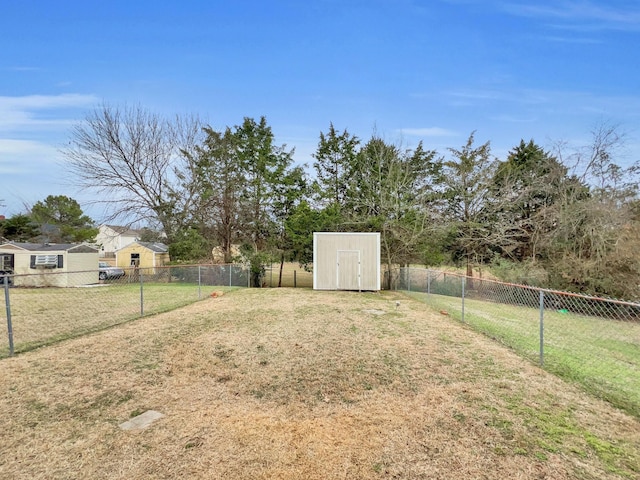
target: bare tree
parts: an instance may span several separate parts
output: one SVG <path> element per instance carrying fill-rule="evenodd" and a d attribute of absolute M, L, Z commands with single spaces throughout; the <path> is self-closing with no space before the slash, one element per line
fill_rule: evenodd
<path fill-rule="evenodd" d="M 638 194 L 638 165 L 623 167 L 621 160 L 625 136 L 616 126 L 602 124 L 593 129 L 591 143 L 585 147 L 573 150 L 566 158 L 573 171 L 573 183 L 566 183 L 561 192 L 560 201 L 555 204 L 556 227 L 549 235 L 545 246 L 549 263 L 548 268 L 555 279 L 563 287 L 617 296 L 638 295 L 640 291 L 630 279 L 637 274 L 638 257 L 637 244 L 633 237 L 640 229 L 639 219 L 637 214 Z M 565 145 L 558 150 L 559 157 L 568 150 Z"/>
<path fill-rule="evenodd" d="M 120 219 L 131 223 L 144 220 L 159 224 L 170 241 L 188 221 L 191 205 L 195 198 L 194 184 L 191 180 L 194 174 L 194 166 L 186 152 L 192 152 L 200 137 L 201 125 L 197 118 L 177 118 L 169 120 L 138 106 L 120 108 L 103 104 L 88 114 L 84 121 L 73 128 L 68 146 L 62 150 L 76 184 L 84 189 L 95 192 L 100 199 L 95 202 L 106 205 L 110 219 Z"/>

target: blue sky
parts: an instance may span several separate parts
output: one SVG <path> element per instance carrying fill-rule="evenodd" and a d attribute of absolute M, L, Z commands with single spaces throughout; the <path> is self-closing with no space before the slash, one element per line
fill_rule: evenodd
<path fill-rule="evenodd" d="M 144 0 L 76 1 L 0 0 L 0 197 L 5 205 L 0 211 L 9 217 L 50 194 L 76 197 L 98 222 L 101 212 L 88 205 L 93 196 L 67 185 L 64 161 L 58 149 L 68 141 L 70 129 L 98 104 L 140 105 L 161 114 L 197 114 L 216 129 L 239 124 L 244 117 L 266 116 L 278 143 L 296 148 L 296 162 L 311 164 L 320 131 L 326 131 L 330 122 L 366 140 L 375 131 L 390 141 L 413 147 L 420 141 L 446 155 L 448 147 L 460 148 L 473 130 L 478 142 L 491 141 L 493 155 L 501 159 L 522 139 L 532 139 L 546 148 L 561 140 L 577 146 L 589 142 L 589 132 L 601 122 L 616 124 L 628 134 L 621 164 L 640 160 L 640 2 L 633 0 L 345 0 L 272 1 L 262 0 L 161 2 Z"/>

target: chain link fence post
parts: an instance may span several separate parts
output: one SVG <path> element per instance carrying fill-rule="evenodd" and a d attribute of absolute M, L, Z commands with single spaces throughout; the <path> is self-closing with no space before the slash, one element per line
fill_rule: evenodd
<path fill-rule="evenodd" d="M 408 292 L 411 292 L 411 267 L 407 267 L 406 271 L 407 273 L 407 288 Z"/>
<path fill-rule="evenodd" d="M 140 291 L 140 316 L 144 316 L 144 289 L 143 274 L 142 269 L 138 270 L 139 275 Z"/>
<path fill-rule="evenodd" d="M 538 366 L 559 376 L 580 383 L 588 391 L 627 411 L 640 413 L 640 380 L 637 351 L 640 337 L 640 302 L 631 302 L 492 280 L 463 276 L 456 273 L 426 269 L 427 285 L 420 287 L 420 292 L 426 299 L 416 296 L 434 310 L 444 315 L 451 314 L 451 319 L 470 326 L 509 347 Z M 409 283 L 407 268 L 402 268 L 396 289 L 406 291 Z"/>
<path fill-rule="evenodd" d="M 462 276 L 461 279 L 462 280 L 461 285 L 461 320 L 464 324 L 465 320 L 465 292 L 466 276 Z"/>
<path fill-rule="evenodd" d="M 539 361 L 541 366 L 544 366 L 544 291 L 540 290 L 539 301 L 539 308 L 540 312 L 539 317 L 540 321 L 539 322 Z"/>
<path fill-rule="evenodd" d="M 9 290 L 9 275 L 4 276 L 0 277 L 2 279 L 4 286 L 5 301 L 7 320 L 8 337 L 9 345 L 9 356 L 14 356 L 14 347 L 13 334 L 11 314 L 10 299 Z"/>
<path fill-rule="evenodd" d="M 202 266 L 198 265 L 198 297 L 199 301 L 202 297 L 201 294 L 201 284 L 202 286 L 201 277 L 201 267 Z"/>

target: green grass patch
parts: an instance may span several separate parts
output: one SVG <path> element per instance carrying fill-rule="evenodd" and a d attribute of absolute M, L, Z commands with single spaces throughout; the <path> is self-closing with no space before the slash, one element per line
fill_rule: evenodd
<path fill-rule="evenodd" d="M 226 287 L 201 287 L 191 284 L 145 283 L 141 292 L 140 284 L 113 284 L 76 288 L 14 288 L 10 290 L 10 301 L 15 353 L 21 353 L 40 347 L 114 326 L 145 316 L 166 312 L 189 304 L 209 296 L 213 290 L 231 290 Z M 8 341 L 4 341 L 0 347 L 0 358 L 9 355 Z M 6 309 L 3 309 L 0 323 L 6 328 Z"/>
<path fill-rule="evenodd" d="M 589 392 L 640 418 L 640 322 L 621 321 L 560 312 L 548 309 L 544 313 L 544 337 L 543 350 L 544 368 L 563 378 L 577 383 Z M 433 309 L 459 321 L 463 321 L 477 330 L 511 348 L 521 355 L 536 363 L 540 362 L 540 309 L 489 302 L 465 298 L 463 320 L 461 298 L 439 295 L 410 292 L 410 296 L 424 302 Z"/>

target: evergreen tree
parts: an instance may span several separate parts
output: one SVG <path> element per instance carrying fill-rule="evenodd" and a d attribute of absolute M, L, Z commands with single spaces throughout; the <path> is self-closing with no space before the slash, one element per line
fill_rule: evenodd
<path fill-rule="evenodd" d="M 345 129 L 342 133 L 338 133 L 331 122 L 328 133 L 321 132 L 317 149 L 313 156 L 315 160 L 313 165 L 316 172 L 316 197 L 322 206 L 333 204 L 337 205 L 339 210 L 346 206 L 350 177 L 356 157 L 359 145 L 359 139 L 351 134 Z"/>
<path fill-rule="evenodd" d="M 63 242 L 74 242 L 93 241 L 98 232 L 92 219 L 84 214 L 78 202 L 71 198 L 63 195 L 56 196 L 50 195 L 43 201 L 36 202 L 31 209 L 31 217 L 40 227 L 42 235 L 47 241 L 56 243 Z"/>
<path fill-rule="evenodd" d="M 522 139 L 520 144 L 509 152 L 507 160 L 499 165 L 493 178 L 494 200 L 495 209 L 490 219 L 493 224 L 493 243 L 501 248 L 503 254 L 516 261 L 535 261 L 541 254 L 541 243 L 553 227 L 555 216 L 551 207 L 561 198 L 563 185 L 567 179 L 567 168 L 554 157 L 532 141 L 526 143 Z"/>
<path fill-rule="evenodd" d="M 346 206 L 349 213 L 347 224 L 350 230 L 359 231 L 376 231 L 381 233 L 382 257 L 390 270 L 393 264 L 406 264 L 419 258 L 418 247 L 431 227 L 432 212 L 431 207 L 437 198 L 437 185 L 441 180 L 441 159 L 436 157 L 436 151 L 426 151 L 420 143 L 415 150 L 402 150 L 397 146 L 386 142 L 381 138 L 374 135 L 357 154 L 351 173 Z"/>
<path fill-rule="evenodd" d="M 495 164 L 495 160 L 491 157 L 490 142 L 478 146 L 474 146 L 476 132 L 472 132 L 464 146 L 459 150 L 452 148 L 448 149 L 454 158 L 444 162 L 444 193 L 446 204 L 446 210 L 451 236 L 451 242 L 450 247 L 453 251 L 454 256 L 464 260 L 468 277 L 473 275 L 473 263 L 486 258 L 489 254 L 491 227 L 487 222 L 487 217 L 490 206 L 491 181 Z"/>
<path fill-rule="evenodd" d="M 276 146 L 273 133 L 264 116 L 258 122 L 250 118 L 245 118 L 242 125 L 236 127 L 234 133 L 234 144 L 238 167 L 244 173 L 245 181 L 241 195 L 241 200 L 243 205 L 244 223 L 246 238 L 253 246 L 256 251 L 263 251 L 267 246 L 269 239 L 277 229 L 274 219 L 274 206 L 276 187 L 284 178 L 293 161 L 292 156 L 294 151 L 287 151 L 285 146 Z"/>
<path fill-rule="evenodd" d="M 28 215 L 23 214 L 19 214 L 0 221 L 0 236 L 10 241 L 25 242 L 35 241 L 39 235 L 39 230 L 38 225 L 33 222 L 32 218 Z"/>

